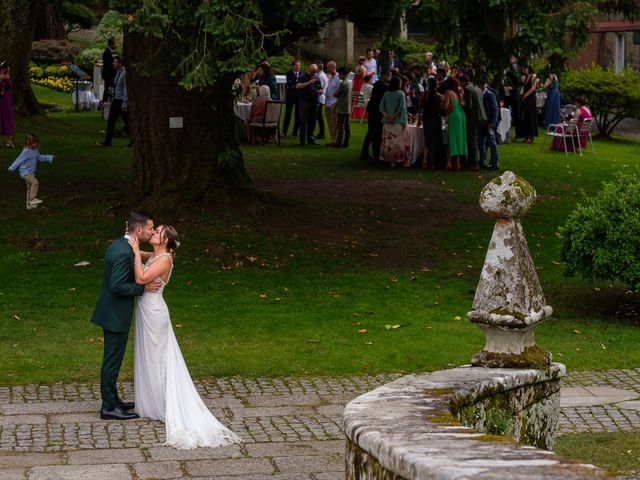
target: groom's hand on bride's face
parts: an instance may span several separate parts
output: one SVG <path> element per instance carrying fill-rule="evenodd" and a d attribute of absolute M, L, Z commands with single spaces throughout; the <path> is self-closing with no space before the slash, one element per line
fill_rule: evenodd
<path fill-rule="evenodd" d="M 162 285 L 162 282 L 158 279 L 155 280 L 147 284 L 145 284 L 145 291 L 154 292 L 158 291 Z"/>

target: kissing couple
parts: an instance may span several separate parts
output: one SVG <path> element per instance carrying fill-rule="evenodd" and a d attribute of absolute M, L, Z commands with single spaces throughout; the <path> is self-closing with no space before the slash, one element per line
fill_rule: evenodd
<path fill-rule="evenodd" d="M 219 422 L 207 408 L 194 386 L 172 328 L 169 312 L 163 297 L 163 292 L 171 277 L 175 252 L 179 245 L 178 232 L 170 225 L 161 225 L 154 229 L 153 219 L 148 213 L 132 212 L 128 218 L 126 234 L 112 243 L 107 250 L 104 263 L 103 286 L 91 321 L 104 329 L 104 353 L 101 371 L 101 387 L 102 406 L 100 414 L 102 419 L 127 420 L 145 417 L 165 422 L 166 445 L 181 449 L 191 449 L 199 447 L 215 447 L 241 442 L 239 437 Z M 126 348 L 135 304 L 135 321 L 134 371 L 135 403 L 122 401 L 118 394 L 116 384 Z M 140 251 L 141 242 L 146 242 L 153 248 L 153 252 Z"/>

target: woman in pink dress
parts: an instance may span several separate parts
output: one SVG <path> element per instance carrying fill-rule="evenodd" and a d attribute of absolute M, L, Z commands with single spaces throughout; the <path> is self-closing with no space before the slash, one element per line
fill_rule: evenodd
<path fill-rule="evenodd" d="M 594 118 L 592 113 L 586 104 L 586 100 L 584 96 L 579 96 L 575 99 L 576 109 L 574 114 L 574 118 L 577 119 L 577 127 L 580 132 L 580 145 L 581 149 L 587 148 L 586 147 L 589 132 L 587 130 L 583 130 L 582 127 L 584 120 Z"/>
<path fill-rule="evenodd" d="M 6 136 L 6 144 L 7 148 L 15 148 L 13 137 L 15 134 L 15 124 L 13 110 L 12 83 L 10 77 L 10 70 L 9 66 L 5 61 L 0 64 L 0 135 Z"/>
<path fill-rule="evenodd" d="M 580 132 L 579 141 L 575 136 L 575 131 L 574 134 L 574 142 L 566 140 L 566 147 L 567 151 L 574 151 L 574 143 L 580 141 L 580 149 L 585 149 L 587 145 L 588 135 L 588 130 L 582 128 L 584 120 L 594 118 L 592 113 L 586 104 L 586 100 L 584 96 L 579 96 L 574 100 L 576 108 L 573 115 L 573 119 L 577 120 L 577 128 Z M 551 150 L 565 151 L 565 144 L 561 137 L 555 137 L 551 146 Z M 560 127 L 558 127 L 555 132 L 561 132 Z"/>
<path fill-rule="evenodd" d="M 364 66 L 364 63 L 366 59 L 363 55 L 358 60 L 358 64 L 354 71 L 354 77 L 352 81 L 352 92 L 360 92 L 362 87 L 365 83 L 366 69 Z M 366 118 L 366 112 L 362 106 L 353 106 L 351 118 L 361 119 L 362 118 Z"/>

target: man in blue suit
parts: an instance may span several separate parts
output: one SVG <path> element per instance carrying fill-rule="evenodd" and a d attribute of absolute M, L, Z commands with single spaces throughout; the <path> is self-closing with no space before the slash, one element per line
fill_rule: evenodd
<path fill-rule="evenodd" d="M 481 79 L 477 85 L 483 92 L 483 102 L 487 120 L 480 128 L 479 135 L 479 151 L 480 155 L 479 162 L 480 169 L 498 170 L 498 151 L 496 139 L 496 131 L 499 121 L 499 106 L 496 92 L 489 87 L 485 79 Z M 487 144 L 491 152 L 491 162 L 489 166 L 486 165 L 487 149 Z"/>

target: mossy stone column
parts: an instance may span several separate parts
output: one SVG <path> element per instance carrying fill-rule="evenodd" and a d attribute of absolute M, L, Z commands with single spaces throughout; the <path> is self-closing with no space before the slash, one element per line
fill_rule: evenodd
<path fill-rule="evenodd" d="M 486 185 L 480 195 L 480 207 L 496 221 L 475 296 L 472 309 L 466 316 L 484 331 L 486 339 L 486 347 L 471 358 L 473 366 L 527 368 L 544 368 L 551 364 L 551 354 L 543 350 L 535 344 L 534 333 L 535 326 L 552 314 L 552 308 L 546 304 L 521 224 L 520 219 L 535 203 L 536 191 L 527 181 L 508 171 Z"/>

